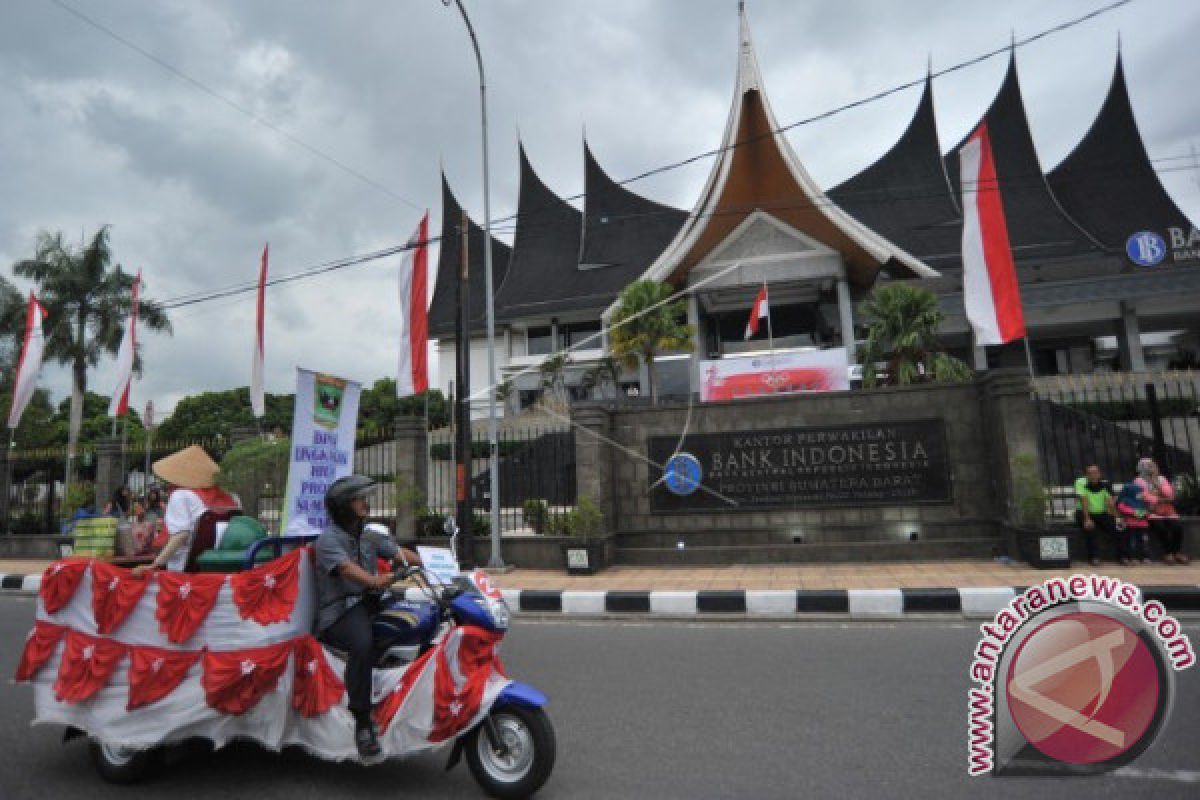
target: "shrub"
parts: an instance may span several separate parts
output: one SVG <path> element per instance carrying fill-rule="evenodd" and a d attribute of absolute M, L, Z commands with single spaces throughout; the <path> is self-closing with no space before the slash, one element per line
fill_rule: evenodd
<path fill-rule="evenodd" d="M 523 512 L 523 519 L 526 525 L 533 530 L 535 534 L 543 534 L 546 530 L 549 512 L 546 500 L 531 498 L 524 501 L 522 506 Z"/>
<path fill-rule="evenodd" d="M 1035 458 L 1028 454 L 1018 454 L 1012 458 L 1013 476 L 1012 496 L 1010 500 L 1015 507 L 1017 520 L 1022 526 L 1030 528 L 1042 528 L 1045 524 L 1045 518 L 1048 506 L 1048 495 L 1042 483 Z"/>
<path fill-rule="evenodd" d="M 61 508 L 61 514 L 66 519 L 71 519 L 79 509 L 95 509 L 95 488 L 93 483 L 89 481 L 79 481 L 70 485 L 62 501 Z M 14 523 L 14 533 L 17 528 Z"/>
<path fill-rule="evenodd" d="M 239 443 L 230 449 L 220 461 L 220 470 L 217 476 L 217 484 L 224 490 L 238 495 L 244 500 L 258 497 L 269 486 L 274 494 L 283 494 L 286 489 L 287 474 L 290 461 L 290 439 L 284 438 L 271 439 L 253 438 Z"/>

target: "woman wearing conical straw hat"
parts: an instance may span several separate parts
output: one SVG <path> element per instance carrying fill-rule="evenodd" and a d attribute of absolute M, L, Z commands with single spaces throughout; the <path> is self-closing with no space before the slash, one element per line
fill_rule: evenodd
<path fill-rule="evenodd" d="M 241 506 L 237 498 L 218 488 L 215 483 L 219 467 L 199 445 L 193 445 L 154 462 L 152 469 L 156 476 L 171 488 L 164 516 L 164 521 L 169 538 L 152 563 L 134 568 L 134 574 L 142 575 L 152 569 L 168 569 L 174 571 L 182 571 L 187 562 L 197 524 L 205 511 L 235 509 Z"/>

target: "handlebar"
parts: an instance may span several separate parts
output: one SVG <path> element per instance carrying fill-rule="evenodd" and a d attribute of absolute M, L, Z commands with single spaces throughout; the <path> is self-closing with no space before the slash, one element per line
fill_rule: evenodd
<path fill-rule="evenodd" d="M 262 550 L 269 548 L 274 550 L 274 557 L 277 558 L 282 555 L 284 546 L 297 546 L 307 544 L 316 540 L 318 535 L 288 536 L 270 536 L 253 542 L 247 550 L 243 564 L 243 569 L 248 570 L 252 569 L 256 566 L 258 553 Z"/>

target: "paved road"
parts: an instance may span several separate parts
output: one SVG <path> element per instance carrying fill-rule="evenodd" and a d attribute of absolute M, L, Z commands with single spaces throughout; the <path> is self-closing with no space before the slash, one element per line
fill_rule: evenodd
<path fill-rule="evenodd" d="M 559 741 L 559 761 L 542 798 L 697 798 L 895 797 L 899 798 L 1018 797 L 1200 797 L 1200 669 L 1183 673 L 1170 725 L 1158 743 L 1124 774 L 1082 779 L 969 779 L 965 773 L 965 666 L 977 635 L 972 625 L 952 620 L 908 620 L 884 624 L 825 622 L 809 623 L 519 620 L 506 645 L 505 660 L 511 672 L 548 692 Z M 226 797 L 290 800 L 377 797 L 459 798 L 480 796 L 466 768 L 443 774 L 441 756 L 370 768 L 322 763 L 296 752 L 272 754 L 248 745 L 183 757 L 166 776 L 136 788 L 106 786 L 93 774 L 83 745 L 59 745 L 59 730 L 27 727 L 32 708 L 29 688 L 3 683 L 0 692 L 0 798 L 75 798 Z M 0 637 L 0 675 L 11 675 L 34 608 L 29 599 L 1 596 Z M 1192 620 L 1186 630 L 1200 640 L 1200 625 Z"/>

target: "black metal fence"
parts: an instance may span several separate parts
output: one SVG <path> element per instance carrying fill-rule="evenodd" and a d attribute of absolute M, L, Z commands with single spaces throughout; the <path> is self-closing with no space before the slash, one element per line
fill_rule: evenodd
<path fill-rule="evenodd" d="M 1034 384 L 1042 459 L 1042 470 L 1050 492 L 1052 516 L 1070 517 L 1077 507 L 1072 486 L 1088 465 L 1097 464 L 1107 479 L 1120 486 L 1135 476 L 1137 461 L 1143 457 L 1154 457 L 1162 472 L 1184 490 L 1179 504 L 1186 513 L 1199 503 L 1194 482 L 1200 469 L 1200 374 L 1189 372 L 1163 372 L 1155 373 L 1100 373 L 1037 379 Z"/>
<path fill-rule="evenodd" d="M 527 500 L 542 501 L 549 524 L 576 504 L 575 432 L 563 427 L 530 427 L 519 429 L 500 429 L 497 439 L 500 494 L 499 508 L 502 532 L 540 532 L 545 529 L 540 520 L 526 519 L 524 507 Z M 437 431 L 429 435 L 428 507 L 434 514 L 454 514 L 456 484 L 454 441 L 450 431 Z M 489 445 L 486 431 L 473 431 L 470 490 L 477 517 L 487 517 L 491 507 L 491 477 L 488 456 Z M 481 527 L 491 524 L 480 519 Z"/>

